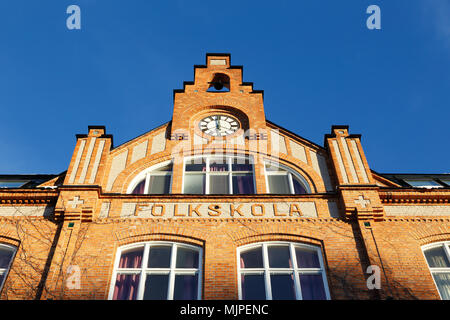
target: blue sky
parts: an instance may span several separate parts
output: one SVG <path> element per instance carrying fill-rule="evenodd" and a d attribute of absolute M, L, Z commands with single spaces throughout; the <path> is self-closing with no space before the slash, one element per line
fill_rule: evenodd
<path fill-rule="evenodd" d="M 232 64 L 244 66 L 244 81 L 254 82 L 254 89 L 265 90 L 265 110 L 267 119 L 321 145 L 332 124 L 349 124 L 351 133 L 362 133 L 362 143 L 372 170 L 388 173 L 450 173 L 449 121 L 450 110 L 450 1 L 446 0 L 380 0 L 226 1 L 70 0 L 35 1 L 2 0 L 0 7 L 0 173 L 58 173 L 66 170 L 75 144 L 75 133 L 87 133 L 87 125 L 105 125 L 108 133 L 113 134 L 116 146 L 170 120 L 173 106 L 172 90 L 182 88 L 183 81 L 193 81 L 193 64 L 204 64 L 206 52 L 231 52 Z M 66 9 L 71 3 L 81 7 L 81 30 L 67 30 L 66 25 Z M 366 7 L 376 3 L 381 9 L 381 30 L 368 30 L 366 26 Z"/>

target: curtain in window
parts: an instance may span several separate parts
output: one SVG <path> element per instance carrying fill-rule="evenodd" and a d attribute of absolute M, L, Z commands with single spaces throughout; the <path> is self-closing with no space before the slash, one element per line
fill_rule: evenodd
<path fill-rule="evenodd" d="M 145 183 L 145 179 L 139 183 L 134 189 L 132 193 L 133 194 L 142 194 L 144 193 Z"/>
<path fill-rule="evenodd" d="M 140 275 L 137 274 L 133 275 L 121 274 L 117 275 L 114 293 L 113 300 L 135 300 L 137 296 Z"/>
<path fill-rule="evenodd" d="M 445 300 L 450 300 L 450 273 L 435 273 L 433 276 L 440 293 L 442 299 Z"/>
<path fill-rule="evenodd" d="M 123 253 L 121 256 L 119 264 L 119 268 L 140 268 L 141 266 L 142 261 L 143 249 L 138 250 L 130 252 Z"/>
<path fill-rule="evenodd" d="M 253 177 L 252 175 L 233 175 L 232 180 L 233 178 L 233 193 L 236 194 L 254 194 Z"/>

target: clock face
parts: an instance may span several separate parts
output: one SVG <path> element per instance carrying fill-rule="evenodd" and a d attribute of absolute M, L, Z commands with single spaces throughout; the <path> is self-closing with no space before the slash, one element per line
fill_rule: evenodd
<path fill-rule="evenodd" d="M 223 115 L 212 115 L 205 118 L 200 121 L 199 126 L 202 132 L 209 135 L 214 136 L 224 136 L 229 135 L 235 132 L 239 129 L 239 122 L 234 118 L 229 116 Z"/>

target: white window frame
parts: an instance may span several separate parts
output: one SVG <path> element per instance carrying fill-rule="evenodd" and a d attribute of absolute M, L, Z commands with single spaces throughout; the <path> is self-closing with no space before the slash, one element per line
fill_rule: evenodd
<path fill-rule="evenodd" d="M 7 268 L 0 268 L 0 275 L 4 276 L 3 277 L 3 281 L 0 282 L 0 293 L 2 290 L 3 286 L 6 281 L 7 278 L 13 262 L 17 251 L 17 247 L 16 246 L 0 243 L 0 248 L 5 248 L 13 251 L 13 253 L 8 265 Z"/>
<path fill-rule="evenodd" d="M 287 174 L 288 180 L 288 184 L 290 192 L 289 194 L 295 194 L 295 191 L 293 183 L 293 176 L 297 178 L 305 189 L 307 194 L 311 194 L 311 189 L 308 183 L 304 177 L 287 166 L 280 164 L 276 164 L 270 161 L 264 161 L 264 173 L 266 185 L 266 191 L 268 194 L 272 194 L 270 190 L 268 175 L 275 175 L 286 176 Z M 268 171 L 266 168 L 267 164 L 268 165 L 279 168 L 285 171 Z M 275 194 L 277 193 L 272 193 Z"/>
<path fill-rule="evenodd" d="M 119 247 L 116 254 L 108 299 L 111 300 L 113 299 L 116 281 L 118 274 L 139 274 L 139 285 L 136 300 L 142 300 L 143 298 L 145 287 L 145 283 L 147 274 L 169 274 L 168 295 L 167 300 L 173 300 L 175 281 L 175 276 L 180 274 L 189 275 L 198 275 L 198 282 L 197 299 L 201 301 L 202 275 L 202 263 L 203 251 L 201 247 L 177 242 L 163 241 L 150 241 L 148 242 L 143 242 L 135 243 Z M 170 268 L 147 268 L 150 247 L 159 245 L 171 245 L 171 251 Z M 197 251 L 199 257 L 198 268 L 176 268 L 176 263 L 177 249 L 180 247 L 187 248 Z M 118 268 L 121 256 L 123 252 L 131 249 L 143 247 L 143 256 L 141 266 L 141 268 Z"/>
<path fill-rule="evenodd" d="M 239 301 L 243 299 L 242 292 L 241 275 L 246 274 L 263 274 L 264 278 L 266 295 L 266 300 L 272 300 L 272 295 L 270 275 L 273 274 L 293 274 L 296 297 L 297 300 L 302 300 L 300 280 L 299 274 L 321 274 L 327 301 L 331 299 L 325 270 L 322 255 L 321 248 L 317 246 L 293 242 L 275 241 L 268 241 L 242 246 L 237 248 L 237 256 L 238 292 Z M 293 268 L 274 268 L 269 266 L 268 251 L 268 246 L 286 246 L 288 244 Z M 311 249 L 317 253 L 320 265 L 320 268 L 299 268 L 297 263 L 295 249 L 297 247 Z M 263 268 L 241 268 L 240 259 L 240 254 L 248 250 L 254 249 L 262 246 Z"/>
<path fill-rule="evenodd" d="M 438 291 L 440 299 L 442 300 L 443 299 L 438 287 L 434 278 L 434 274 L 437 273 L 449 273 L 450 275 L 450 267 L 446 268 L 431 268 L 428 263 L 428 261 L 425 254 L 425 251 L 438 247 L 443 247 L 445 253 L 449 262 L 450 262 L 450 241 L 440 241 L 442 242 L 437 242 L 430 244 L 422 246 L 422 252 L 426 263 L 430 272 L 437 291 Z"/>
<path fill-rule="evenodd" d="M 232 179 L 233 175 L 246 174 L 252 174 L 254 193 L 252 194 L 256 194 L 255 166 L 252 156 L 235 155 L 231 156 L 225 155 L 216 155 L 212 154 L 210 155 L 191 156 L 183 158 L 183 170 L 182 175 L 183 179 L 182 184 L 182 193 L 184 194 L 185 179 L 186 175 L 205 175 L 205 194 L 210 194 L 210 176 L 227 175 L 228 177 L 228 194 L 233 196 L 233 186 Z M 198 159 L 201 158 L 205 160 L 206 171 L 186 171 L 186 163 L 194 159 Z M 232 165 L 234 159 L 239 159 L 248 160 L 254 170 L 250 171 L 232 171 Z M 225 158 L 228 167 L 228 171 L 224 172 L 216 171 L 210 171 L 210 160 L 220 159 L 221 158 Z"/>
<path fill-rule="evenodd" d="M 151 176 L 170 176 L 169 193 L 170 194 L 172 189 L 173 173 L 173 166 L 172 171 L 162 172 L 164 171 L 159 172 L 155 170 L 168 165 L 173 164 L 173 160 L 169 160 L 157 164 L 145 169 L 138 174 L 133 179 L 130 183 L 127 189 L 127 194 L 131 194 L 139 183 L 145 179 L 144 194 L 145 195 L 149 194 L 149 189 L 150 185 L 149 182 Z"/>

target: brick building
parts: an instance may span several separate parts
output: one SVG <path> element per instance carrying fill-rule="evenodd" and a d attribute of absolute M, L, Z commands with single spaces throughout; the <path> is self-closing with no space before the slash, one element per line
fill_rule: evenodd
<path fill-rule="evenodd" d="M 333 126 L 320 146 L 265 119 L 262 91 L 254 90 L 252 83 L 242 81 L 242 66 L 231 66 L 230 54 L 206 54 L 206 64 L 194 66 L 194 82 L 184 82 L 184 89 L 174 91 L 174 107 L 171 121 L 119 146 L 113 146 L 113 137 L 101 126 L 89 126 L 87 134 L 76 134 L 76 144 L 67 171 L 57 175 L 0 175 L 0 293 L 2 299 L 388 299 L 450 299 L 450 175 L 383 174 L 372 171 L 364 154 L 360 135 L 349 132 L 348 126 Z"/>

